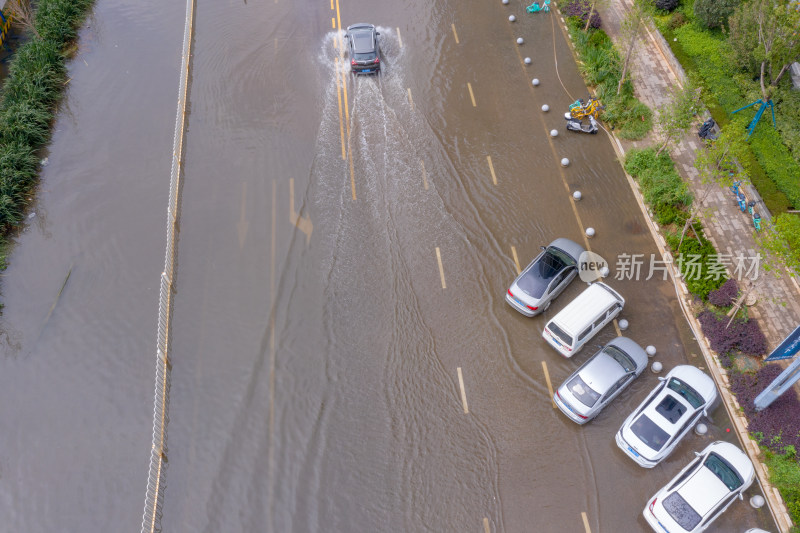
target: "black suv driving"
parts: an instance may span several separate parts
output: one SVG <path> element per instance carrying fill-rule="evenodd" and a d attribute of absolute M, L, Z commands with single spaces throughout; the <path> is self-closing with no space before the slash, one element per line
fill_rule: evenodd
<path fill-rule="evenodd" d="M 350 63 L 352 72 L 357 74 L 364 73 L 378 73 L 380 70 L 380 48 L 378 42 L 378 37 L 380 33 L 376 31 L 375 26 L 370 24 L 361 23 L 348 26 L 346 36 L 349 49 Z"/>

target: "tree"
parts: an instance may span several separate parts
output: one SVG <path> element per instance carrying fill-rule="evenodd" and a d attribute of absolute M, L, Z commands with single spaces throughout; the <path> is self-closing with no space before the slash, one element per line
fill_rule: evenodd
<path fill-rule="evenodd" d="M 651 20 L 651 14 L 653 10 L 653 5 L 652 0 L 634 0 L 633 4 L 627 12 L 620 26 L 620 33 L 625 52 L 624 56 L 622 72 L 618 85 L 617 91 L 617 95 L 621 94 L 622 87 L 626 78 L 630 61 L 633 55 L 635 44 L 641 32 Z"/>
<path fill-rule="evenodd" d="M 731 18 L 730 42 L 736 64 L 742 68 L 747 68 L 759 74 L 762 97 L 764 101 L 768 100 L 771 92 L 767 86 L 775 87 L 787 71 L 792 63 L 800 58 L 800 34 L 797 30 L 800 25 L 800 11 L 793 7 L 789 0 L 752 0 L 739 7 Z"/>
<path fill-rule="evenodd" d="M 688 82 L 684 87 L 673 92 L 672 97 L 668 103 L 660 107 L 656 121 L 656 132 L 662 143 L 655 156 L 657 156 L 690 128 L 697 113 L 701 111 L 702 105 L 700 99 L 700 89 Z"/>
<path fill-rule="evenodd" d="M 741 0 L 695 0 L 694 7 L 694 12 L 697 19 L 708 28 L 717 28 L 722 27 L 727 23 L 729 18 L 736 8 L 741 2 Z"/>
<path fill-rule="evenodd" d="M 597 8 L 607 6 L 610 0 L 591 0 L 589 13 L 586 20 L 586 24 L 584 28 L 584 32 L 588 31 L 588 30 L 592 21 L 593 14 L 597 12 Z"/>
<path fill-rule="evenodd" d="M 31 4 L 31 0 L 8 0 L 5 7 L 6 11 L 12 16 L 14 20 L 20 24 L 28 31 L 38 38 L 40 37 L 34 25 L 34 12 Z"/>

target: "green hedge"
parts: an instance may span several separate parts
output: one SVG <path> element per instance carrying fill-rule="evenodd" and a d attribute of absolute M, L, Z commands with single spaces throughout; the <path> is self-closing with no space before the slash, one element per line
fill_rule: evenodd
<path fill-rule="evenodd" d="M 703 99 L 713 118 L 722 126 L 731 120 L 731 112 L 760 98 L 760 91 L 757 83 L 748 78 L 746 74 L 736 71 L 727 59 L 727 43 L 723 34 L 703 30 L 694 24 L 689 23 L 673 29 L 663 18 L 659 20 L 659 28 L 690 78 L 703 88 Z M 792 206 L 800 206 L 800 165 L 787 147 L 780 133 L 773 129 L 770 115 L 765 113 L 750 140 L 750 178 L 773 216 L 784 212 Z M 743 127 L 755 116 L 756 106 L 732 116 L 742 121 Z M 794 120 L 793 96 L 787 95 L 781 98 L 786 101 L 786 118 Z M 794 145 L 793 128 L 785 127 L 781 129 L 790 132 L 790 144 Z M 783 112 L 780 106 L 776 113 L 776 119 L 783 120 Z"/>
<path fill-rule="evenodd" d="M 39 0 L 34 25 L 39 35 L 20 47 L 12 59 L 0 102 L 0 250 L 5 253 L 8 232 L 21 223 L 28 200 L 38 176 L 38 162 L 37 151 L 49 142 L 53 118 L 66 81 L 65 49 L 74 39 L 87 11 L 92 4 L 92 0 Z M 0 259 L 0 266 L 4 266 L 5 256 Z"/>

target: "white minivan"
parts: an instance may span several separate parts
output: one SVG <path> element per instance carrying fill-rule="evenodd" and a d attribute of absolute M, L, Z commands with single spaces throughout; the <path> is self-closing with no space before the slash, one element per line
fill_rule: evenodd
<path fill-rule="evenodd" d="M 546 324 L 541 336 L 562 355 L 569 358 L 579 351 L 583 346 L 590 339 L 621 312 L 625 302 L 621 296 L 607 285 L 601 282 L 597 282 L 592 284 L 579 295 Z"/>

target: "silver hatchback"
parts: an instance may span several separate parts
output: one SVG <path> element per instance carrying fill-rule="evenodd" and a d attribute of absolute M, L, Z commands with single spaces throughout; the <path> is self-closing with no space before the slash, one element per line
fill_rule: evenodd
<path fill-rule="evenodd" d="M 564 381 L 562 385 L 557 389 L 553 399 L 560 410 L 569 418 L 580 425 L 590 421 L 642 372 L 647 365 L 648 355 L 637 343 L 626 337 L 617 337 L 596 353 Z"/>
<path fill-rule="evenodd" d="M 585 249 L 575 242 L 565 238 L 559 238 L 550 243 L 547 247 L 541 247 L 542 251 L 519 275 L 513 282 L 507 291 L 506 300 L 512 307 L 524 315 L 531 317 L 547 309 L 552 301 L 561 293 L 578 274 L 578 262 Z"/>

